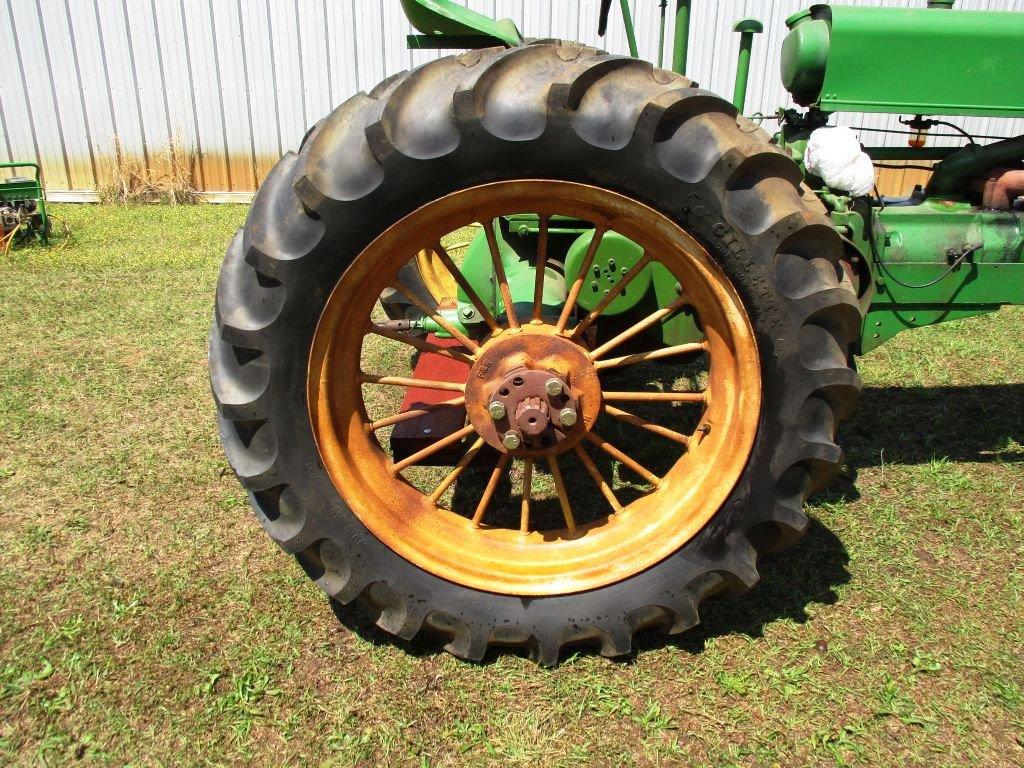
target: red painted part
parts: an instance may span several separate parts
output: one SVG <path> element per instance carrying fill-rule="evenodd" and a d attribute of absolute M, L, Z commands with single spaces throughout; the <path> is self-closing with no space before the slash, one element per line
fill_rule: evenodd
<path fill-rule="evenodd" d="M 396 462 L 461 429 L 466 424 L 466 411 L 463 405 L 445 408 L 395 425 L 391 434 L 390 443 Z M 470 366 L 462 362 L 429 352 L 421 352 L 414 368 L 413 377 L 418 379 L 464 383 L 468 380 Z M 405 412 L 457 398 L 458 393 L 430 389 L 408 388 L 400 410 Z M 451 447 L 435 454 L 423 463 L 433 465 L 451 465 L 464 452 L 465 446 L 457 443 Z M 425 338 L 429 343 L 446 348 L 457 348 L 464 351 L 459 343 L 453 339 L 446 339 L 430 334 Z"/>

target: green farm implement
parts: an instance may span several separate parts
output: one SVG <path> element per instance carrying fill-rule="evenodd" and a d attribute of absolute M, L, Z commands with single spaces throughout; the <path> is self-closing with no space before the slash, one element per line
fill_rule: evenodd
<path fill-rule="evenodd" d="M 477 661 L 493 646 L 517 646 L 549 665 L 569 646 L 592 645 L 608 656 L 628 654 L 638 630 L 682 631 L 695 625 L 704 599 L 742 594 L 758 582 L 757 558 L 788 546 L 807 528 L 803 502 L 832 478 L 842 462 L 836 427 L 853 413 L 861 386 L 853 361 L 902 331 L 1024 302 L 1024 136 L 979 143 L 955 123 L 955 116 L 1024 117 L 1024 56 L 1024 14 L 962 11 L 938 0 L 916 9 L 815 5 L 788 18 L 780 73 L 795 105 L 768 116 L 743 117 L 752 48 L 763 25 L 753 18 L 737 21 L 738 73 L 731 102 L 686 78 L 691 2 L 663 3 L 658 65 L 639 60 L 628 2 L 601 4 L 599 30 L 621 15 L 632 57 L 571 42 L 526 39 L 510 20 L 494 21 L 447 0 L 401 0 L 415 29 L 410 47 L 463 50 L 393 77 L 347 101 L 318 123 L 266 179 L 222 266 L 210 347 L 211 378 L 226 452 L 264 528 L 333 600 L 361 605 L 384 630 L 406 639 L 424 630 L 444 637 L 452 654 Z M 909 147 L 864 147 L 829 119 L 841 111 L 904 115 Z M 876 166 L 896 162 L 928 166 L 931 181 L 900 198 L 883 198 L 874 185 Z M 931 147 L 933 137 L 953 134 L 959 147 Z"/>
<path fill-rule="evenodd" d="M 51 228 L 50 220 L 46 212 L 45 197 L 40 179 L 40 169 L 37 163 L 0 162 L 0 170 L 15 170 L 32 169 L 33 176 L 13 175 L 0 180 L 0 247 L 5 252 L 16 242 L 35 238 L 45 245 L 48 241 Z"/>

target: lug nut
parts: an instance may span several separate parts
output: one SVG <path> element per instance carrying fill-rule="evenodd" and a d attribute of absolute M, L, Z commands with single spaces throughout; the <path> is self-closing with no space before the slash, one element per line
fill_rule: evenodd
<path fill-rule="evenodd" d="M 503 403 L 499 401 L 492 401 L 488 406 L 488 411 L 493 420 L 499 420 L 505 417 L 506 413 L 506 409 Z"/>
<path fill-rule="evenodd" d="M 502 439 L 502 443 L 508 450 L 515 450 L 519 448 L 522 442 L 521 436 L 519 432 L 514 430 L 510 430 L 503 435 Z"/>
<path fill-rule="evenodd" d="M 567 427 L 573 426 L 577 421 L 577 412 L 571 408 L 565 408 L 559 412 L 559 421 L 562 426 Z"/>
<path fill-rule="evenodd" d="M 563 389 L 563 384 L 558 378 L 552 378 L 547 381 L 545 385 L 545 391 L 550 396 L 556 396 L 562 393 Z"/>

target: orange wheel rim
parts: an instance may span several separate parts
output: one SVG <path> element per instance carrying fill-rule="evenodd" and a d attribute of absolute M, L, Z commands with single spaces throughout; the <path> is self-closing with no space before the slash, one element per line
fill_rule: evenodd
<path fill-rule="evenodd" d="M 310 419 L 324 467 L 349 508 L 378 539 L 407 560 L 440 577 L 478 590 L 529 596 L 566 594 L 607 586 L 650 567 L 683 547 L 720 509 L 743 472 L 754 443 L 761 410 L 761 384 L 757 349 L 751 323 L 733 286 L 698 241 L 664 215 L 630 198 L 597 187 L 561 181 L 524 180 L 483 185 L 456 192 L 419 208 L 382 233 L 352 262 L 330 295 L 313 337 L 307 384 Z M 411 299 L 413 291 L 396 278 L 401 266 L 457 228 L 526 210 L 540 215 L 537 271 L 543 273 L 548 219 L 557 213 L 593 223 L 596 240 L 612 229 L 644 247 L 644 260 L 661 262 L 677 278 L 680 296 L 605 340 L 591 341 L 591 328 L 601 322 L 601 303 L 588 313 L 577 308 L 584 270 L 571 286 L 559 317 L 541 317 L 539 293 L 532 312 L 520 302 L 513 307 L 500 257 L 495 259 L 496 294 L 504 313 L 491 312 L 485 334 L 473 339 L 451 327 L 458 346 L 441 353 L 472 365 L 467 383 L 431 382 L 364 368 L 363 339 L 370 333 L 433 352 L 430 343 L 382 329 L 371 320 L 379 293 L 393 287 Z M 403 413 L 372 419 L 367 410 L 377 391 L 412 386 L 439 389 L 449 404 L 467 409 L 466 426 L 405 460 L 393 461 L 377 433 L 407 418 Z M 531 440 L 510 448 L 488 409 L 503 384 L 522 371 L 543 371 L 562 382 L 561 401 L 536 395 L 506 402 L 526 429 L 530 418 L 561 420 L 560 404 L 570 402 L 577 419 L 571 426 L 550 425 L 544 434 L 557 436 L 550 446 Z M 694 353 L 708 360 L 706 383 L 695 391 L 636 391 L 601 382 L 608 371 Z M 627 355 L 622 347 L 684 307 L 698 317 L 704 339 Z M 633 442 L 613 441 L 596 429 L 598 416 L 629 426 L 636 440 L 658 441 L 680 453 L 664 471 L 656 474 L 633 456 Z M 442 470 L 431 491 L 408 479 L 420 461 L 457 443 L 466 447 L 461 460 Z M 605 514 L 578 521 L 574 487 L 567 487 L 564 470 L 569 460 L 605 505 Z M 686 434 L 635 412 L 637 406 L 651 404 L 692 410 L 694 429 Z M 515 492 L 516 524 L 501 526 L 488 522 L 489 510 L 514 470 L 520 489 Z M 482 471 L 474 469 L 482 488 L 457 508 L 441 504 L 487 450 L 498 457 Z M 538 483 L 542 478 L 562 515 L 559 524 L 539 530 L 530 521 Z M 625 499 L 597 463 L 605 458 L 643 487 Z M 437 307 L 417 300 L 419 310 L 451 325 Z"/>

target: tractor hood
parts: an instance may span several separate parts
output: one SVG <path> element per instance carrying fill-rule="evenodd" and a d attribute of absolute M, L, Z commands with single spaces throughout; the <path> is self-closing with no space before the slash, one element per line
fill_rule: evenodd
<path fill-rule="evenodd" d="M 1006 12 L 816 5 L 792 15 L 786 22 L 791 31 L 784 41 L 780 68 L 783 84 L 800 106 L 816 106 L 827 112 L 850 111 L 934 115 L 1024 116 L 1024 89 L 1018 87 L 1024 77 L 1024 13 Z"/>

